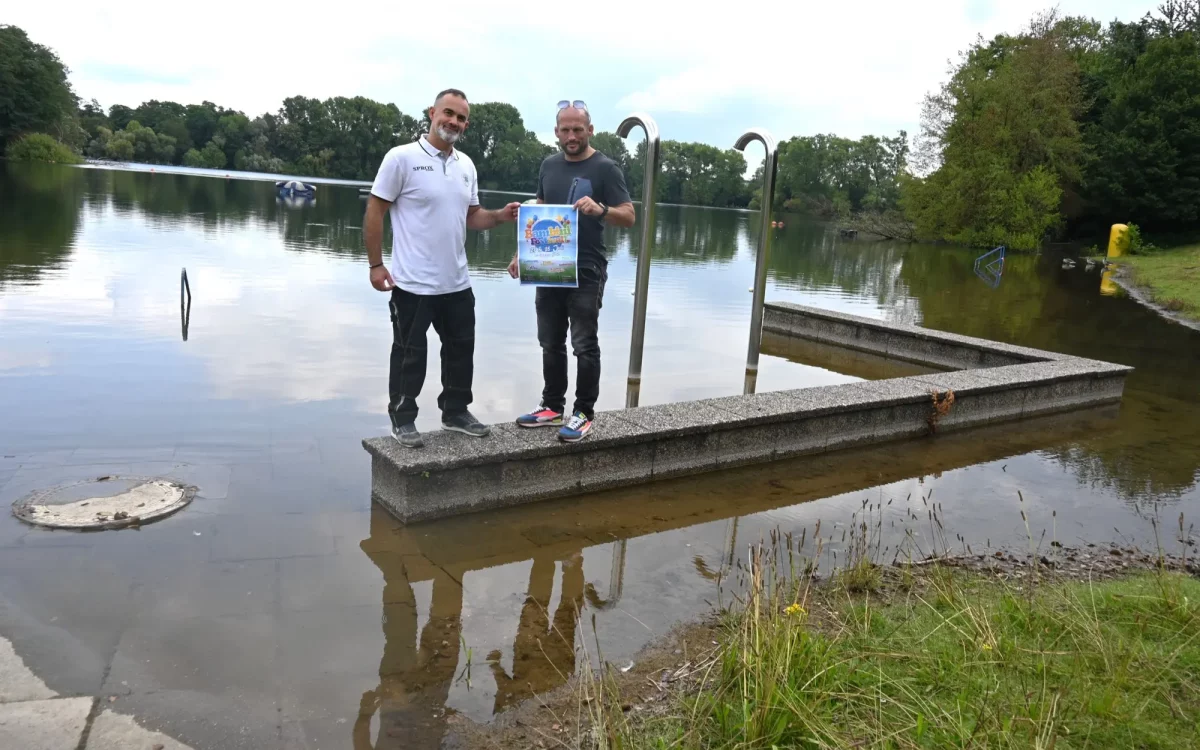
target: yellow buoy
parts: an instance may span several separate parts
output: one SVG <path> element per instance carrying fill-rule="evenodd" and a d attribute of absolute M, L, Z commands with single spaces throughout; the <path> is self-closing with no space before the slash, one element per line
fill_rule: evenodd
<path fill-rule="evenodd" d="M 1130 241 L 1128 224 L 1114 224 L 1111 228 L 1109 241 L 1107 251 L 1107 258 L 1116 258 L 1125 255 L 1129 248 Z"/>

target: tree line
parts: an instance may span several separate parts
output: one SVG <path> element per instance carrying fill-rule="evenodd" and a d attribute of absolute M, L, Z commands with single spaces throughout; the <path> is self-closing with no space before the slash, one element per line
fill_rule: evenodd
<path fill-rule="evenodd" d="M 253 117 L 208 101 L 192 104 L 151 100 L 134 107 L 116 103 L 105 110 L 95 99 L 82 104 L 71 88 L 66 69 L 51 50 L 31 41 L 19 27 L 0 26 L 0 70 L 37 67 L 39 77 L 0 78 L 0 87 L 16 86 L 17 100 L 0 91 L 0 151 L 28 133 L 46 133 L 73 152 L 87 158 L 364 180 L 372 179 L 385 152 L 397 144 L 412 141 L 429 128 L 428 117 L 407 115 L 394 106 L 363 97 L 318 99 L 297 96 L 286 99 L 277 111 Z M 828 136 L 794 138 L 781 144 L 780 207 L 831 214 L 867 206 L 894 207 L 906 149 L 894 145 L 906 141 L 902 132 L 898 139 L 868 137 L 857 141 Z M 472 103 L 470 124 L 457 146 L 474 159 L 484 188 L 534 192 L 541 161 L 556 149 L 541 142 L 510 103 Z M 757 205 L 760 175 L 748 181 L 743 153 L 699 143 L 668 140 L 661 143 L 657 199 L 661 202 L 724 207 Z M 624 140 L 609 132 L 598 132 L 592 144 L 620 164 L 633 197 L 640 201 L 645 163 L 644 141 L 630 153 Z"/>
<path fill-rule="evenodd" d="M 1013 249 L 1036 248 L 1048 240 L 1101 236 L 1113 222 L 1134 222 L 1156 236 L 1194 232 L 1200 223 L 1200 0 L 1169 0 L 1139 21 L 1102 24 L 1086 17 L 1060 17 L 1055 10 L 1037 15 L 1024 31 L 974 41 L 952 68 L 948 79 L 923 101 L 920 131 L 911 143 L 906 133 L 850 139 L 831 134 L 792 137 L 780 144 L 775 208 L 830 217 L 887 236 L 985 246 L 1004 244 Z M 94 100 L 81 105 L 56 54 L 12 26 L 0 26 L 0 145 L 10 157 L 67 161 L 79 154 L 92 158 L 369 180 L 388 149 L 425 133 L 429 120 L 363 97 L 318 99 L 296 96 L 285 100 L 277 111 L 253 117 L 206 101 L 195 105 L 150 100 L 134 108 L 117 103 L 106 110 Z M 695 142 L 663 141 L 657 190 L 659 202 L 756 209 L 761 202 L 761 170 L 747 181 L 745 157 L 738 151 Z M 527 192 L 535 190 L 539 164 L 554 148 L 539 141 L 510 103 L 473 103 L 470 125 L 458 145 L 477 162 L 482 187 Z M 632 151 L 612 132 L 600 132 L 592 143 L 621 165 L 634 199 L 641 199 L 646 147 L 641 141 Z"/>

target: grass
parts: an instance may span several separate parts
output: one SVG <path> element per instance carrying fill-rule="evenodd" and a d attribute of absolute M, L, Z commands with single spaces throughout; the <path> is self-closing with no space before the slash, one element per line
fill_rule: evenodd
<path fill-rule="evenodd" d="M 574 273 L 572 269 L 560 268 L 542 268 L 529 264 L 521 266 L 520 274 L 523 281 L 532 282 L 559 283 L 573 279 Z"/>
<path fill-rule="evenodd" d="M 1061 748 L 1200 748 L 1200 580 L 1161 569 L 1103 582 L 1070 582 L 1018 585 L 947 566 L 922 567 L 913 583 L 911 569 L 885 597 L 857 593 L 880 585 L 867 560 L 855 559 L 850 570 L 819 586 L 807 577 L 780 576 L 761 549 L 752 556 L 747 597 L 738 612 L 728 616 L 718 653 L 697 693 L 679 697 L 669 716 L 632 723 L 609 701 L 591 702 L 593 728 L 586 746 L 609 748 Z"/>
<path fill-rule="evenodd" d="M 1132 270 L 1132 283 L 1147 290 L 1153 301 L 1167 309 L 1184 315 L 1191 319 L 1200 321 L 1200 244 L 1145 255 L 1124 257 L 1119 262 Z"/>

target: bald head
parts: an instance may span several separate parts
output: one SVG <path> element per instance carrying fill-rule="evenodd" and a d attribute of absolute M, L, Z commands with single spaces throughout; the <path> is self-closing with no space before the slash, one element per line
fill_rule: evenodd
<path fill-rule="evenodd" d="M 560 146 L 568 158 L 582 157 L 586 155 L 590 146 L 590 138 L 594 132 L 589 115 L 586 111 L 571 107 L 559 110 L 556 121 L 555 133 Z"/>

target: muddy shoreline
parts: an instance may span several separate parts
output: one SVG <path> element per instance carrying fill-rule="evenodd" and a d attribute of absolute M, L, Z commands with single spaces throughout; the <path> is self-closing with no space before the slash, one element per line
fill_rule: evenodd
<path fill-rule="evenodd" d="M 1167 319 L 1198 331 L 1200 331 L 1200 321 L 1195 321 L 1177 312 L 1170 310 L 1152 300 L 1148 288 L 1139 286 L 1132 280 L 1130 270 L 1126 267 L 1120 267 L 1113 275 L 1113 280 L 1120 286 L 1136 301 Z"/>

